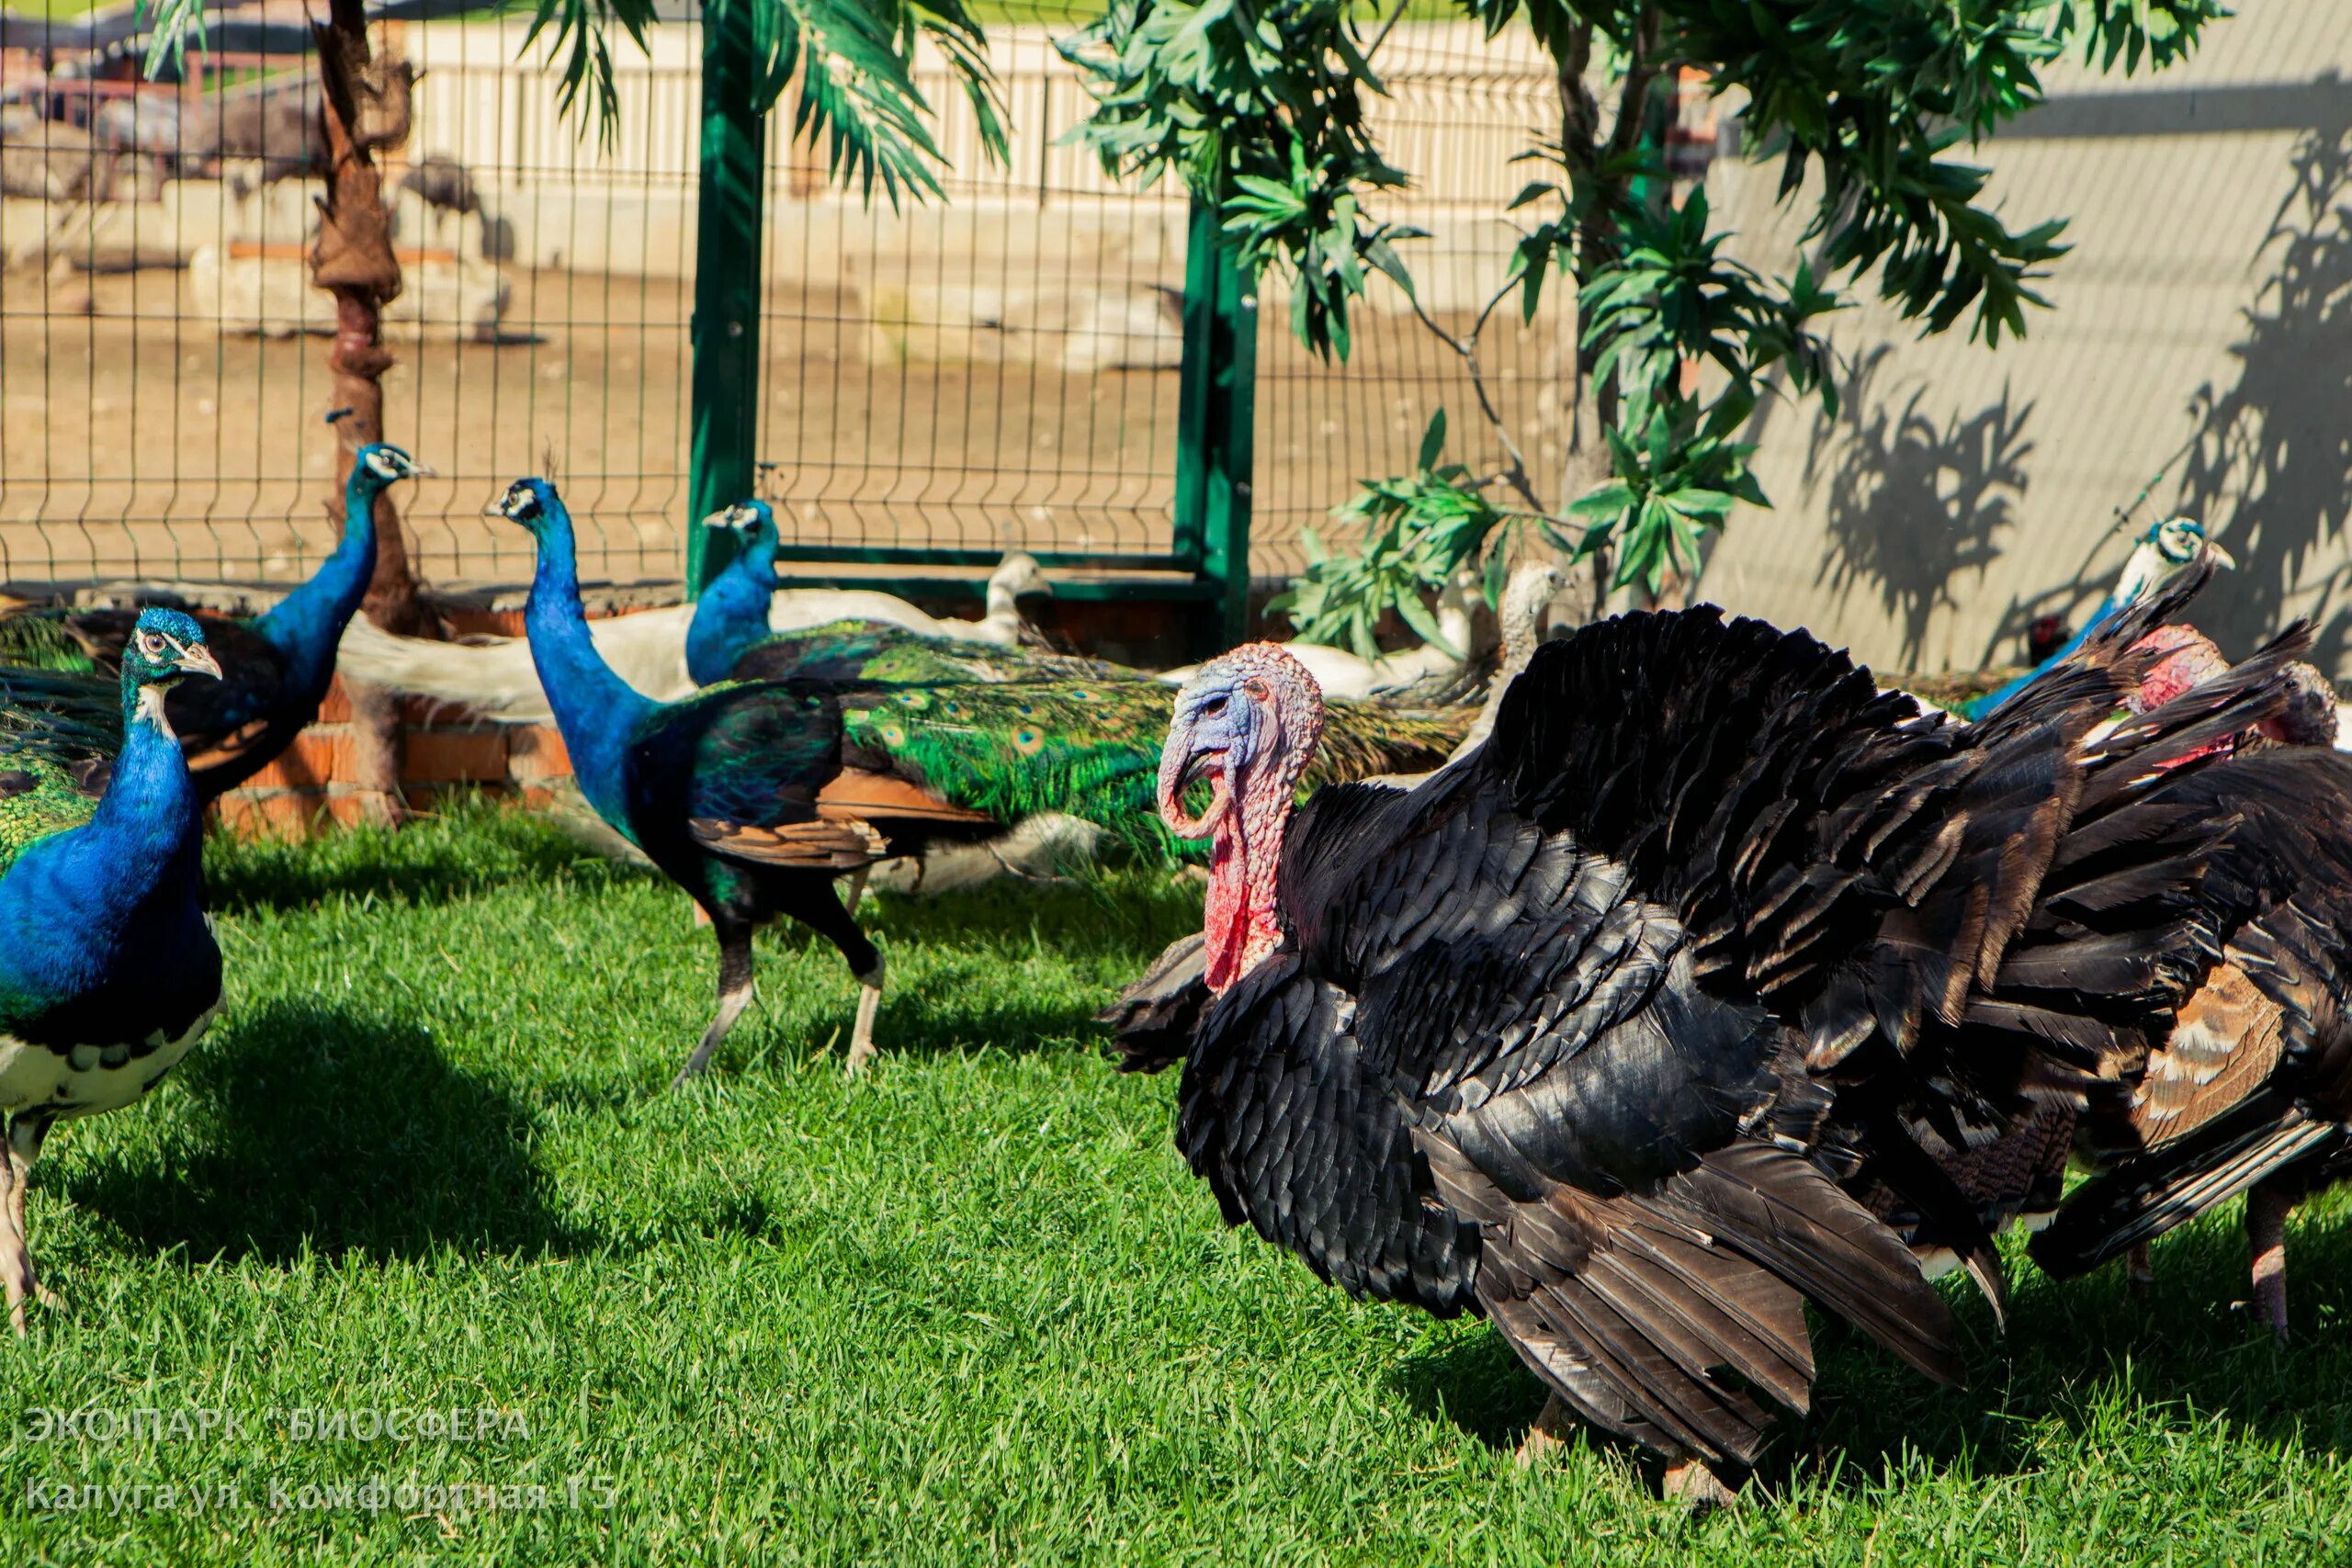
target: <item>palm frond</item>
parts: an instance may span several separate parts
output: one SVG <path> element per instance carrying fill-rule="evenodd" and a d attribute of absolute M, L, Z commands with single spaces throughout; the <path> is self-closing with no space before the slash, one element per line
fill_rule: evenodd
<path fill-rule="evenodd" d="M 191 39 L 200 53 L 205 49 L 207 38 L 204 17 L 206 0 L 137 0 L 134 16 L 151 30 L 151 44 L 146 55 L 145 71 L 153 80 L 167 62 L 176 71 L 183 63 L 185 53 Z"/>
<path fill-rule="evenodd" d="M 929 38 L 939 48 L 975 112 L 984 149 L 994 163 L 1007 156 L 1000 86 L 987 60 L 984 32 L 961 0 L 718 0 L 705 8 L 706 27 L 741 25 L 729 7 L 747 6 L 753 62 L 752 106 L 764 114 L 797 83 L 792 139 L 825 148 L 828 175 L 871 198 L 877 182 L 895 209 L 903 191 L 916 197 L 942 194 L 938 172 L 946 163 L 929 127 L 936 113 L 912 80 L 911 64 L 919 39 Z M 546 34 L 563 72 L 557 90 L 560 111 L 571 117 L 585 93 L 599 139 L 610 143 L 619 114 L 609 34 L 618 27 L 643 51 L 646 28 L 657 18 L 650 0 L 537 0 L 526 48 Z M 159 5 L 195 6 L 198 0 L 153 0 Z"/>

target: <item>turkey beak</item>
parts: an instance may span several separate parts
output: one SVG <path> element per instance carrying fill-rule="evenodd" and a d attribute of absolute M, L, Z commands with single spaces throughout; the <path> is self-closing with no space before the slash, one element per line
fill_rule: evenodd
<path fill-rule="evenodd" d="M 1223 749 L 1196 749 L 1193 742 L 1193 726 L 1190 720 L 1181 719 L 1174 725 L 1163 751 L 1159 779 L 1159 807 L 1163 821 L 1176 836 L 1193 840 L 1210 835 L 1230 801 L 1230 781 L 1226 766 L 1227 754 Z M 1188 814 L 1182 798 L 1192 786 L 1204 778 L 1212 783 L 1213 797 L 1206 810 L 1198 818 Z"/>
<path fill-rule="evenodd" d="M 179 649 L 175 667 L 184 674 L 203 674 L 217 680 L 222 678 L 223 671 L 213 653 L 205 646 L 196 645 Z"/>

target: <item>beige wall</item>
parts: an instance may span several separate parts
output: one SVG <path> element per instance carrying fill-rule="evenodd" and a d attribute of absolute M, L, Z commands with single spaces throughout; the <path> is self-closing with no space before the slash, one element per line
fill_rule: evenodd
<path fill-rule="evenodd" d="M 2013 229 L 2064 215 L 2075 250 L 2053 266 L 2026 340 L 1988 351 L 1959 332 L 1928 342 L 1875 303 L 1841 318 L 1833 340 L 1856 366 L 1843 418 L 1828 422 L 1810 404 L 1784 403 L 1759 421 L 1760 470 L 1776 511 L 1742 510 L 1707 568 L 1704 596 L 1850 644 L 1881 667 L 1934 670 L 2018 659 L 2025 623 L 2044 611 L 2079 618 L 2103 592 L 2128 547 L 2115 516 L 2147 487 L 2135 524 L 2177 510 L 2201 516 L 2242 562 L 2211 593 L 2199 622 L 2240 652 L 2294 614 L 2315 617 L 2325 665 L 2352 672 L 2352 5 L 2344 0 L 2259 0 L 2214 28 L 2199 58 L 2183 69 L 2128 80 L 2062 69 L 2048 78 L 2049 103 L 1975 155 L 1995 172 L 1989 190 Z M 1777 273 L 1793 265 L 1794 223 L 1772 205 L 1774 169 L 1719 163 L 1709 186 L 1745 256 Z"/>

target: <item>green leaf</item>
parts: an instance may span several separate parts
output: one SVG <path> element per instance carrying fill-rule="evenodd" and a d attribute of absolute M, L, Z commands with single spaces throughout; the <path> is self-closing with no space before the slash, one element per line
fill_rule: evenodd
<path fill-rule="evenodd" d="M 1425 473 L 1433 469 L 1442 450 L 1446 431 L 1446 412 L 1441 405 L 1434 412 L 1426 429 L 1420 444 L 1417 467 Z"/>

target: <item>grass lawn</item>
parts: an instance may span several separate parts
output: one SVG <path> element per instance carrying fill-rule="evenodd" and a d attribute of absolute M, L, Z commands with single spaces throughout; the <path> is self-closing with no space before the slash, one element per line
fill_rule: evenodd
<path fill-rule="evenodd" d="M 214 846 L 210 864 L 232 991 L 207 1044 L 145 1104 L 60 1134 L 34 1181 L 34 1235 L 67 1303 L 12 1346 L 0 1473 L 0 1540 L 22 1562 L 736 1562 L 2312 1563 L 2352 1558 L 2352 1249 L 2336 1203 L 2296 1226 L 2294 1294 L 2305 1340 L 2278 1352 L 2223 1303 L 2244 1290 L 2235 1212 L 2160 1246 L 2154 1302 L 2136 1304 L 2107 1277 L 2056 1289 L 2022 1269 L 2007 1338 L 1966 1304 L 1972 1389 L 1939 1393 L 1832 1327 L 1817 1400 L 1740 1510 L 1696 1522 L 1655 1504 L 1625 1451 L 1596 1441 L 1531 1474 L 1509 1457 L 1538 1394 L 1485 1326 L 1351 1302 L 1251 1235 L 1229 1232 L 1169 1143 L 1173 1081 L 1109 1071 L 1085 1015 L 1194 913 L 1197 897 L 1142 870 L 1046 892 L 1009 886 L 933 902 L 877 898 L 867 917 L 892 964 L 877 1070 L 854 1085 L 838 1074 L 854 987 L 835 956 L 790 931 L 762 942 L 762 997 L 702 1087 L 662 1092 L 706 1017 L 713 959 L 681 896 L 650 876 L 588 860 L 523 818 L 470 811 L 394 836 L 351 834 L 317 848 Z M 300 1440 L 291 1412 L 450 1409 L 512 1410 L 528 1431 L 490 1440 Z M 237 1434 L 38 1437 L 46 1409 L 234 1411 Z M 351 1487 L 544 1486 L 546 1507 L 382 1506 L 305 1507 L 303 1488 Z M 148 1483 L 189 1490 L 74 1509 L 33 1506 L 30 1488 Z"/>

